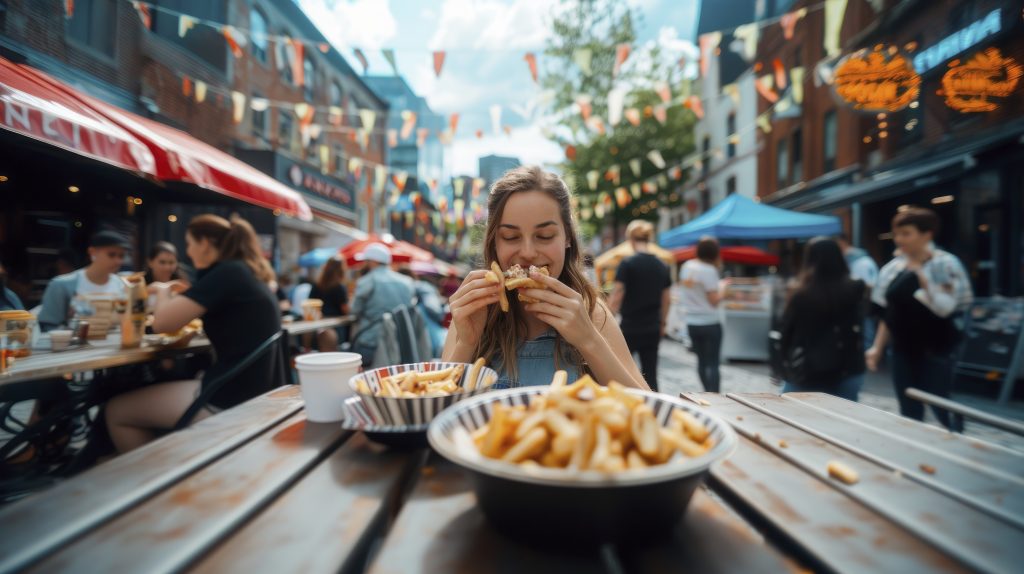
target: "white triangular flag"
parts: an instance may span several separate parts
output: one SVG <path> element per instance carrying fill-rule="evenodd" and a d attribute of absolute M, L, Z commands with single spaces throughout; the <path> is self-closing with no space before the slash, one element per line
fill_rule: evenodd
<path fill-rule="evenodd" d="M 666 164 L 660 151 L 655 149 L 650 151 L 647 155 L 647 157 L 656 168 L 660 169 L 664 169 Z"/>
<path fill-rule="evenodd" d="M 359 109 L 359 115 L 361 119 L 364 131 L 373 129 L 375 125 L 376 115 L 376 111 L 369 109 Z"/>
<path fill-rule="evenodd" d="M 614 88 L 609 91 L 607 98 L 609 118 L 609 123 L 613 126 L 617 125 L 621 120 L 626 92 L 625 88 Z"/>
<path fill-rule="evenodd" d="M 501 129 L 501 117 L 502 113 L 501 106 L 497 104 L 490 106 L 490 115 L 492 124 L 492 128 L 495 135 L 500 135 Z"/>
<path fill-rule="evenodd" d="M 246 96 L 242 92 L 236 91 L 232 91 L 231 95 L 233 104 L 233 120 L 235 124 L 241 123 L 244 117 L 245 106 L 246 102 Z"/>

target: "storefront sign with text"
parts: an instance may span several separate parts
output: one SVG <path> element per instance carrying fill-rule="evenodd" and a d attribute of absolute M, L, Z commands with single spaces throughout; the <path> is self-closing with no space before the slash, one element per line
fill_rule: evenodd
<path fill-rule="evenodd" d="M 999 100 L 1008 96 L 1015 90 L 1022 75 L 1022 67 L 1009 57 L 1004 58 L 998 48 L 989 48 L 976 54 L 965 62 L 954 60 L 949 63 L 949 69 L 942 78 L 942 87 L 937 94 L 944 96 L 947 105 L 963 113 L 995 111 L 999 106 Z"/>
<path fill-rule="evenodd" d="M 854 109 L 866 112 L 891 112 L 903 109 L 918 98 L 921 79 L 909 61 L 895 49 L 877 46 L 873 49 L 857 51 L 841 60 L 835 70 L 833 87 L 839 98 L 846 103 L 852 105 Z"/>

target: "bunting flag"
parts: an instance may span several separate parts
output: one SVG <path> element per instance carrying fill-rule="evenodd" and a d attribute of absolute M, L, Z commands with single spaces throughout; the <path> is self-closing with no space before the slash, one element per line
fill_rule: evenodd
<path fill-rule="evenodd" d="M 395 129 L 387 129 L 387 139 L 389 148 L 393 148 L 397 147 L 398 143 L 398 131 Z"/>
<path fill-rule="evenodd" d="M 184 38 L 189 31 L 193 29 L 198 20 L 194 17 L 183 14 L 179 16 L 178 29 L 178 34 L 179 38 Z"/>
<path fill-rule="evenodd" d="M 370 109 L 359 109 L 359 116 L 361 120 L 363 129 L 368 131 L 375 129 L 377 111 Z"/>
<path fill-rule="evenodd" d="M 148 5 L 139 1 L 133 1 L 132 4 L 139 16 L 142 23 L 147 30 L 152 30 L 152 16 Z"/>
<path fill-rule="evenodd" d="M 368 71 L 368 60 L 364 53 L 358 48 L 354 48 L 354 55 L 359 62 L 363 70 L 363 75 L 366 75 Z"/>
<path fill-rule="evenodd" d="M 386 168 L 381 165 L 376 165 L 374 172 L 374 187 L 377 193 L 382 193 L 386 184 L 387 172 Z"/>
<path fill-rule="evenodd" d="M 591 129 L 595 131 L 600 135 L 604 135 L 606 132 L 605 124 L 602 118 L 598 116 L 594 116 L 589 120 L 588 125 Z"/>
<path fill-rule="evenodd" d="M 400 76 L 397 68 L 395 53 L 393 49 L 382 49 L 382 54 L 391 67 L 394 76 Z"/>
<path fill-rule="evenodd" d="M 577 156 L 577 148 L 573 145 L 569 144 L 565 146 L 565 154 L 566 158 L 570 161 L 574 161 Z"/>
<path fill-rule="evenodd" d="M 459 113 L 452 113 L 449 117 L 449 129 L 452 136 L 457 132 L 457 128 L 459 123 L 460 115 Z"/>
<path fill-rule="evenodd" d="M 417 128 L 417 144 L 418 148 L 423 146 L 429 133 L 429 128 Z"/>
<path fill-rule="evenodd" d="M 66 19 L 70 19 L 74 17 L 74 12 L 75 4 L 74 0 L 64 0 L 63 4 L 64 6 L 64 14 Z"/>
<path fill-rule="evenodd" d="M 241 58 L 244 53 L 242 49 L 242 45 L 245 41 L 243 36 L 233 27 L 229 25 L 226 25 L 221 28 L 221 32 L 229 46 L 232 54 L 236 58 Z"/>
<path fill-rule="evenodd" d="M 627 43 L 619 43 L 616 47 L 615 61 L 612 74 L 613 78 L 617 76 L 623 64 L 629 56 L 631 51 L 631 46 Z"/>
<path fill-rule="evenodd" d="M 310 123 L 315 112 L 310 104 L 303 102 L 299 102 L 293 105 L 293 110 L 300 122 L 300 124 L 306 124 Z"/>
<path fill-rule="evenodd" d="M 788 84 L 788 80 L 786 71 L 780 58 L 775 58 L 773 61 L 773 67 L 775 78 L 775 84 L 778 90 L 785 90 Z"/>
<path fill-rule="evenodd" d="M 576 64 L 584 75 L 588 76 L 592 74 L 591 61 L 592 63 L 592 50 L 584 48 L 574 50 L 573 55 L 573 59 Z"/>
<path fill-rule="evenodd" d="M 208 89 L 207 85 L 204 81 L 197 80 L 194 85 L 195 89 L 195 98 L 196 102 L 201 103 L 205 101 Z"/>
<path fill-rule="evenodd" d="M 403 192 L 408 178 L 408 173 L 404 171 L 400 171 L 392 175 L 392 180 L 399 193 Z"/>
<path fill-rule="evenodd" d="M 369 145 L 370 130 L 363 129 L 359 131 L 359 142 L 361 150 L 365 152 Z"/>
<path fill-rule="evenodd" d="M 740 55 L 746 62 L 750 63 L 755 59 L 756 55 L 760 29 L 758 23 L 752 23 L 739 26 L 733 31 L 734 41 L 730 46 L 730 49 Z"/>
<path fill-rule="evenodd" d="M 484 134 L 483 130 L 479 129 L 478 128 L 475 132 L 475 137 L 476 135 L 477 139 L 482 139 Z"/>
<path fill-rule="evenodd" d="M 343 116 L 343 109 L 339 106 L 329 106 L 328 122 L 338 128 L 341 125 Z"/>
<path fill-rule="evenodd" d="M 663 105 L 659 105 L 654 107 L 653 114 L 656 120 L 661 124 L 665 124 L 667 120 L 667 108 Z"/>
<path fill-rule="evenodd" d="M 792 93 L 794 102 L 799 105 L 803 103 L 804 93 L 804 87 L 805 69 L 802 67 L 795 67 L 790 70 L 790 74 L 792 89 Z"/>
<path fill-rule="evenodd" d="M 461 216 L 465 210 L 465 200 L 460 198 L 453 201 L 453 205 L 456 216 Z"/>
<path fill-rule="evenodd" d="M 629 193 L 627 189 L 623 187 L 618 187 L 615 191 L 616 200 L 617 206 L 621 209 L 625 208 L 632 200 Z"/>
<path fill-rule="evenodd" d="M 669 104 L 671 101 L 671 90 L 668 82 L 660 81 L 655 84 L 655 90 L 658 95 L 661 99 L 663 104 Z"/>
<path fill-rule="evenodd" d="M 244 118 L 244 114 L 246 101 L 246 96 L 242 92 L 236 91 L 232 91 L 231 94 L 233 105 L 233 120 L 235 124 L 240 124 Z"/>
<path fill-rule="evenodd" d="M 186 75 L 182 75 L 182 91 L 183 95 L 187 98 L 191 96 L 193 87 L 192 80 Z"/>
<path fill-rule="evenodd" d="M 815 74 L 814 79 L 815 83 L 815 87 L 819 87 L 823 85 L 830 85 L 833 83 L 835 71 L 834 66 L 835 60 L 824 59 L 815 64 Z"/>
<path fill-rule="evenodd" d="M 490 106 L 489 111 L 492 125 L 492 129 L 495 135 L 499 135 L 501 132 L 501 120 L 502 110 L 500 104 L 497 104 Z"/>
<path fill-rule="evenodd" d="M 767 111 L 763 113 L 758 115 L 756 119 L 757 126 L 761 128 L 764 133 L 770 133 L 772 129 L 770 118 L 770 112 Z"/>
<path fill-rule="evenodd" d="M 604 206 L 599 204 L 600 205 L 595 206 L 594 209 L 594 213 L 597 218 L 603 218 L 605 213 Z"/>
<path fill-rule="evenodd" d="M 626 89 L 622 88 L 613 88 L 608 93 L 607 100 L 609 119 L 610 125 L 615 126 L 621 121 L 623 111 L 623 107 L 626 94 Z"/>
<path fill-rule="evenodd" d="M 787 40 L 791 40 L 794 35 L 795 26 L 801 19 L 805 17 L 808 11 L 806 7 L 805 7 L 798 10 L 782 15 L 780 19 L 780 24 L 783 29 L 784 37 Z"/>
<path fill-rule="evenodd" d="M 684 104 L 684 106 L 690 109 L 695 115 L 698 119 L 702 119 L 704 116 L 704 112 L 703 108 L 702 103 L 699 97 L 695 95 L 691 95 Z"/>
<path fill-rule="evenodd" d="M 580 110 L 581 115 L 585 123 L 589 121 L 592 111 L 591 99 L 589 95 L 579 95 L 576 99 L 576 103 Z"/>
<path fill-rule="evenodd" d="M 678 166 L 673 166 L 669 171 L 669 175 L 673 180 L 678 181 L 682 179 L 682 168 Z"/>
<path fill-rule="evenodd" d="M 301 86 L 305 85 L 303 60 L 304 62 L 304 45 L 299 41 L 288 38 L 287 40 L 292 48 L 293 52 L 292 67 L 293 78 L 296 86 Z"/>
<path fill-rule="evenodd" d="M 326 54 L 328 53 L 330 49 L 330 45 L 327 43 L 323 42 L 318 44 L 318 47 L 321 52 L 322 53 Z"/>
<path fill-rule="evenodd" d="M 628 164 L 635 177 L 639 178 L 641 174 L 642 163 L 639 158 L 628 160 Z"/>
<path fill-rule="evenodd" d="M 401 113 L 401 117 L 403 121 L 403 126 L 402 124 L 400 135 L 402 140 L 408 139 L 412 133 L 417 121 L 417 115 L 415 112 L 408 110 L 403 110 Z"/>
<path fill-rule="evenodd" d="M 826 54 L 830 57 L 835 57 L 841 53 L 840 40 L 840 33 L 846 9 L 847 0 L 825 0 L 825 5 L 823 45 Z"/>
<path fill-rule="evenodd" d="M 586 177 L 589 189 L 593 191 L 596 191 L 598 185 L 600 174 L 597 170 L 592 170 L 587 172 Z"/>
<path fill-rule="evenodd" d="M 754 83 L 755 87 L 759 94 L 769 102 L 773 104 L 777 102 L 779 98 L 778 94 L 773 88 L 773 82 L 774 78 L 772 74 L 766 74 L 755 80 Z"/>
<path fill-rule="evenodd" d="M 322 143 L 319 147 L 319 155 L 321 167 L 321 171 L 324 175 L 330 172 L 330 147 Z"/>
<path fill-rule="evenodd" d="M 269 107 L 270 103 L 268 99 L 264 98 L 255 97 L 250 99 L 250 107 L 253 111 L 260 112 L 266 111 Z"/>
<path fill-rule="evenodd" d="M 472 181 L 472 189 L 471 193 L 473 199 L 478 199 L 482 189 L 485 182 L 483 178 L 476 177 Z"/>
<path fill-rule="evenodd" d="M 446 51 L 433 51 L 433 67 L 435 72 L 435 76 L 439 77 L 441 74 L 445 59 Z"/>
<path fill-rule="evenodd" d="M 350 157 L 348 167 L 350 173 L 354 175 L 357 180 L 361 177 L 363 163 L 361 159 L 357 157 Z"/>
<path fill-rule="evenodd" d="M 709 58 L 719 46 L 722 38 L 722 32 L 713 32 L 704 34 L 699 37 L 700 58 L 700 73 L 701 77 L 706 77 L 709 64 Z"/>
<path fill-rule="evenodd" d="M 529 68 L 532 79 L 536 84 L 538 81 L 538 73 L 537 60 L 536 56 L 533 52 L 529 52 L 525 54 L 524 59 L 527 63 Z"/>
<path fill-rule="evenodd" d="M 453 185 L 454 197 L 459 198 L 463 196 L 464 191 L 465 181 L 462 177 L 458 177 L 453 180 Z M 461 201 L 461 199 L 458 200 Z"/>
<path fill-rule="evenodd" d="M 657 176 L 657 180 L 659 187 L 663 189 L 667 189 L 669 185 L 668 177 L 663 172 Z"/>
<path fill-rule="evenodd" d="M 633 183 L 630 187 L 630 193 L 634 199 L 640 199 L 642 190 L 640 183 Z"/>
<path fill-rule="evenodd" d="M 619 185 L 621 180 L 620 179 L 621 170 L 619 165 L 615 164 L 609 167 L 605 175 L 605 179 L 610 181 L 614 183 L 615 185 Z"/>
<path fill-rule="evenodd" d="M 650 151 L 647 155 L 647 157 L 656 168 L 660 170 L 665 168 L 666 163 L 660 151 L 655 149 Z"/>
<path fill-rule="evenodd" d="M 738 84 L 734 83 L 730 83 L 723 87 L 723 92 L 731 98 L 735 106 L 738 106 L 740 103 L 740 94 Z"/>
<path fill-rule="evenodd" d="M 629 108 L 625 110 L 624 115 L 628 122 L 634 126 L 639 126 L 641 119 L 640 111 L 636 108 Z"/>

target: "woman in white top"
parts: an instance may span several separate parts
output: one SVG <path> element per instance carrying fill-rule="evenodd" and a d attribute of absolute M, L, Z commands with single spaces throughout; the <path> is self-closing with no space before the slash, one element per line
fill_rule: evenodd
<path fill-rule="evenodd" d="M 685 311 L 685 318 L 693 349 L 698 358 L 698 374 L 705 390 L 711 392 L 720 392 L 720 377 L 719 368 L 722 338 L 722 328 L 717 307 L 721 297 L 719 289 L 719 246 L 717 240 L 711 237 L 704 237 L 698 242 L 696 252 L 697 258 L 684 263 L 681 269 L 679 278 L 683 288 L 682 304 Z"/>

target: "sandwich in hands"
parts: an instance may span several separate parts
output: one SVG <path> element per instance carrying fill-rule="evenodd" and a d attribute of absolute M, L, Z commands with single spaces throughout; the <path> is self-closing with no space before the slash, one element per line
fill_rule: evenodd
<path fill-rule="evenodd" d="M 548 267 L 531 266 L 527 270 L 517 264 L 512 265 L 509 269 L 502 271 L 496 262 L 491 262 L 491 269 L 487 274 L 487 278 L 495 284 L 503 281 L 505 290 L 530 289 L 548 289 L 546 285 L 530 278 L 530 274 L 535 272 L 544 275 L 549 275 Z M 502 311 L 508 312 L 508 301 L 505 292 L 501 290 L 499 301 Z M 526 296 L 520 292 L 517 296 L 519 301 L 526 303 L 535 303 L 539 300 Z"/>

